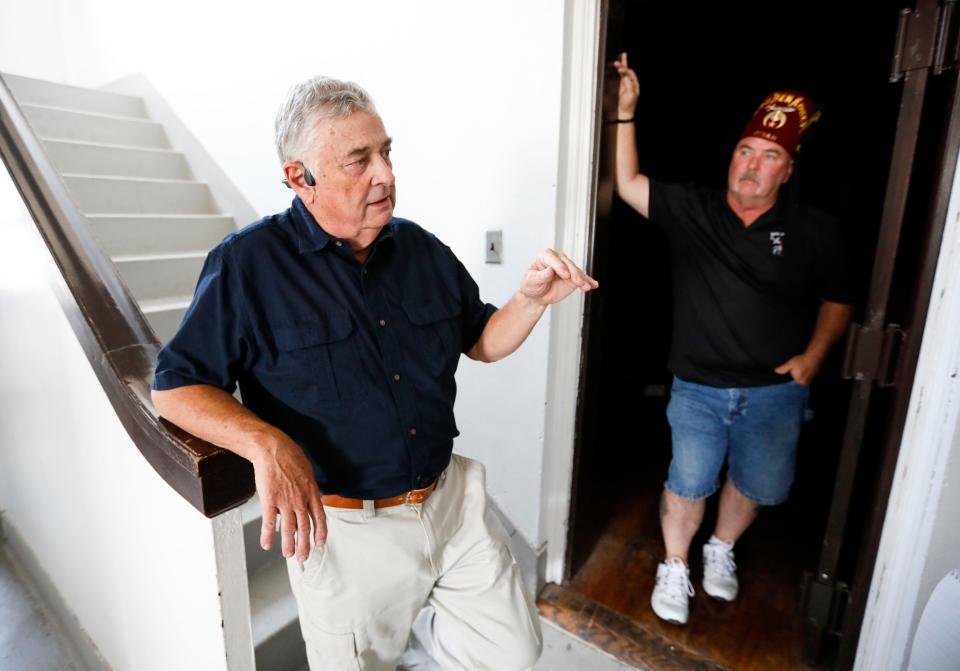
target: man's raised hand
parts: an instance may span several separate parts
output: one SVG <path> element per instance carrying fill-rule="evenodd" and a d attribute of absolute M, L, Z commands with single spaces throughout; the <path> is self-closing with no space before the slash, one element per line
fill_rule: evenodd
<path fill-rule="evenodd" d="M 617 71 L 620 76 L 620 81 L 618 103 L 618 116 L 622 119 L 631 118 L 634 116 L 639 96 L 639 80 L 634 70 L 630 69 L 628 65 L 627 52 L 623 52 L 618 59 L 614 61 L 612 65 Z"/>

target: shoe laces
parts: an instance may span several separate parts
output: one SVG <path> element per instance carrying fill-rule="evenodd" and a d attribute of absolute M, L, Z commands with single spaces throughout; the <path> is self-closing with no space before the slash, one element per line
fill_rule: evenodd
<path fill-rule="evenodd" d="M 672 558 L 664 562 L 668 569 L 662 577 L 658 577 L 658 584 L 663 584 L 665 588 L 665 593 L 668 598 L 675 601 L 683 601 L 684 591 L 688 597 L 693 597 L 695 592 L 689 577 L 689 572 L 685 564 L 678 558 Z"/>
<path fill-rule="evenodd" d="M 718 544 L 709 543 L 705 546 L 706 550 L 704 557 L 705 567 L 723 576 L 729 576 L 735 574 L 736 568 L 732 548 L 727 548 Z"/>

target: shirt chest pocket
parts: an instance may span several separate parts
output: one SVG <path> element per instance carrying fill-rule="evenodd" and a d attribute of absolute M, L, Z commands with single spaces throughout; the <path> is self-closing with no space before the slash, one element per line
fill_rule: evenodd
<path fill-rule="evenodd" d="M 294 324 L 274 327 L 274 335 L 278 351 L 277 357 L 277 371 L 284 379 L 284 383 L 295 396 L 302 396 L 301 402 L 328 404 L 354 400 L 364 395 L 366 388 L 356 335 L 350 315 L 344 311 L 332 311 L 320 316 L 312 316 Z"/>
<path fill-rule="evenodd" d="M 403 309 L 412 326 L 412 332 L 417 344 L 415 350 L 420 352 L 426 366 L 433 374 L 441 374 L 451 367 L 455 369 L 461 353 L 461 318 L 462 308 L 460 303 L 451 298 L 437 298 L 425 303 L 403 303 Z"/>

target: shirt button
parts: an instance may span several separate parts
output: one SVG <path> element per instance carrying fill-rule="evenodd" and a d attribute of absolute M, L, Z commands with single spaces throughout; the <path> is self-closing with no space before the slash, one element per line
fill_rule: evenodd
<path fill-rule="evenodd" d="M 410 435 L 416 435 L 417 431 L 416 428 L 411 428 L 410 431 Z"/>
<path fill-rule="evenodd" d="M 385 327 L 386 323 L 385 320 L 381 319 L 378 322 L 381 327 Z"/>
<path fill-rule="evenodd" d="M 335 240 L 335 245 L 339 247 L 343 246 L 342 245 L 342 241 L 338 240 L 336 242 Z"/>
<path fill-rule="evenodd" d="M 395 381 L 400 381 L 401 377 L 402 376 L 398 373 L 395 373 L 394 376 L 393 375 Z"/>

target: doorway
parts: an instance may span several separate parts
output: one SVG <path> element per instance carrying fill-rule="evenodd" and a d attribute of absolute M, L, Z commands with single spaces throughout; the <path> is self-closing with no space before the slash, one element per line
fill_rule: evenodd
<path fill-rule="evenodd" d="M 735 604 L 718 604 L 698 594 L 691 604 L 690 623 L 682 629 L 660 622 L 648 608 L 656 566 L 662 555 L 657 505 L 670 456 L 670 437 L 665 415 L 671 376 L 665 365 L 669 348 L 671 303 L 666 242 L 659 232 L 616 198 L 605 204 L 603 180 L 609 178 L 610 148 L 602 146 L 597 208 L 592 270 L 606 289 L 591 297 L 581 402 L 565 588 L 623 616 L 661 646 L 664 659 L 679 650 L 688 669 L 693 660 L 707 668 L 801 669 L 832 665 L 831 650 L 805 655 L 804 578 L 819 562 L 844 433 L 851 382 L 839 377 L 843 345 L 838 346 L 814 383 L 790 502 L 765 511 L 737 546 L 742 592 Z M 688 181 L 723 189 L 730 151 L 756 104 L 774 88 L 791 88 L 806 92 L 819 104 L 824 119 L 810 131 L 792 180 L 802 199 L 845 221 L 863 297 L 868 293 L 902 92 L 888 82 L 900 3 L 882 2 L 860 9 L 772 6 L 763 2 L 691 9 L 641 0 L 610 2 L 606 36 L 606 61 L 626 50 L 642 84 L 637 124 L 641 171 L 664 181 Z M 711 531 L 716 509 L 715 498 L 691 547 L 691 576 L 699 591 L 699 548 Z M 854 485 L 866 494 L 875 490 L 881 456 L 865 454 Z M 845 519 L 853 537 L 868 518 L 870 496 L 857 496 Z M 921 229 L 906 231 L 900 249 L 916 253 L 926 235 Z M 852 576 L 858 556 L 855 542 L 845 551 L 840 572 Z M 907 268 L 896 301 L 909 306 L 914 287 Z"/>

